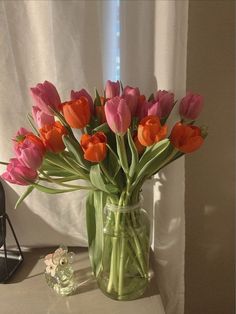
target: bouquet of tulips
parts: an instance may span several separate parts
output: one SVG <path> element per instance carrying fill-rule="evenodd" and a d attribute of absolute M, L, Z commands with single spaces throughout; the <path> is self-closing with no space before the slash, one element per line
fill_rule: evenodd
<path fill-rule="evenodd" d="M 1 175 L 2 179 L 15 184 L 28 186 L 27 190 L 18 200 L 17 205 L 35 189 L 51 194 L 71 192 L 79 190 L 88 190 L 87 222 L 88 238 L 92 265 L 95 275 L 99 273 L 98 261 L 101 257 L 98 247 L 104 245 L 99 234 L 103 225 L 102 218 L 103 212 L 97 208 L 102 207 L 107 203 L 122 207 L 134 205 L 139 201 L 141 188 L 145 181 L 171 162 L 185 154 L 195 151 L 203 144 L 207 132 L 194 124 L 203 106 L 203 100 L 202 96 L 189 92 L 179 103 L 180 119 L 170 131 L 166 123 L 171 112 L 177 102 L 172 92 L 161 90 L 151 94 L 149 98 L 142 94 L 139 89 L 128 86 L 124 88 L 120 82 L 107 81 L 105 88 L 101 95 L 96 89 L 95 99 L 84 89 L 77 91 L 71 91 L 70 100 L 62 102 L 56 88 L 52 83 L 46 81 L 30 89 L 33 100 L 32 114 L 27 115 L 33 132 L 21 127 L 13 140 L 14 157 L 7 164 L 6 172 Z M 121 278 L 124 266 L 112 254 L 113 258 L 108 289 L 118 289 L 122 294 L 122 283 L 116 284 L 117 277 Z M 121 221 L 119 215 L 114 218 L 114 227 L 118 230 Z M 137 234 L 133 236 L 135 243 L 130 247 L 139 246 Z M 136 263 L 142 266 L 140 254 Z M 119 253 L 124 254 L 121 247 Z"/>

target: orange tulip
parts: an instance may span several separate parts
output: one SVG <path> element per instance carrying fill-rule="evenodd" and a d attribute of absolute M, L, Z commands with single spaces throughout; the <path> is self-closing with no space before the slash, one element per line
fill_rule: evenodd
<path fill-rule="evenodd" d="M 135 145 L 138 152 L 138 154 L 144 153 L 142 152 L 145 150 L 145 146 L 142 145 L 139 141 L 137 134 L 137 132 L 135 132 L 132 137 L 133 137 L 133 140 Z"/>
<path fill-rule="evenodd" d="M 91 115 L 90 107 L 87 98 L 86 98 L 82 96 L 78 99 L 77 99 L 67 102 L 64 103 L 62 107 L 62 111 L 66 121 L 72 128 L 77 128 L 81 129 L 83 128 L 89 123 Z"/>
<path fill-rule="evenodd" d="M 67 134 L 67 131 L 65 127 L 58 121 L 57 121 L 52 124 L 48 125 L 46 125 L 42 128 L 39 130 L 40 134 L 40 136 L 47 150 L 55 153 L 59 153 L 63 151 L 65 148 L 62 138 L 63 135 Z"/>
<path fill-rule="evenodd" d="M 139 125 L 138 128 L 138 139 L 140 143 L 144 146 L 150 146 L 166 137 L 167 130 L 167 126 L 165 125 L 161 126 L 160 119 L 156 116 L 147 116 L 141 120 Z"/>
<path fill-rule="evenodd" d="M 84 152 L 84 158 L 89 161 L 94 162 L 99 162 L 105 159 L 107 151 L 107 145 L 106 147 L 107 140 L 106 135 L 102 132 L 98 132 L 93 135 L 92 136 L 88 134 L 83 134 L 80 141 L 82 148 Z"/>
<path fill-rule="evenodd" d="M 201 134 L 201 129 L 198 127 L 190 125 L 186 125 L 179 122 L 180 123 L 176 123 L 171 132 L 170 139 L 171 143 L 179 150 L 184 153 L 188 153 L 192 152 L 196 150 L 202 145 L 204 140 Z"/>

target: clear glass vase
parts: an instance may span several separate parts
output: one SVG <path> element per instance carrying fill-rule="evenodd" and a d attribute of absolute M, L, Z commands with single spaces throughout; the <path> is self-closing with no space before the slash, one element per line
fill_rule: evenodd
<path fill-rule="evenodd" d="M 112 298 L 118 300 L 130 300 L 138 298 L 144 293 L 149 281 L 148 273 L 149 269 L 150 232 L 150 223 L 149 218 L 145 210 L 141 208 L 140 202 L 133 206 L 120 207 L 112 204 L 106 204 L 104 211 L 103 248 L 102 255 L 101 267 L 97 277 L 98 284 L 103 293 Z"/>

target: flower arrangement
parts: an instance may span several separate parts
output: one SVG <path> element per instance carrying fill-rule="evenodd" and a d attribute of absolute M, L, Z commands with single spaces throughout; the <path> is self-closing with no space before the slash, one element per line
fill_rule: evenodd
<path fill-rule="evenodd" d="M 172 110 L 177 103 L 172 92 L 161 90 L 154 93 L 147 99 L 145 95 L 141 94 L 139 89 L 128 86 L 124 88 L 120 82 L 107 81 L 104 91 L 101 96 L 97 90 L 94 101 L 85 89 L 78 91 L 71 91 L 70 100 L 62 102 L 56 88 L 52 83 L 46 81 L 30 89 L 34 104 L 31 115 L 27 115 L 33 132 L 21 127 L 13 140 L 14 156 L 7 165 L 7 170 L 0 176 L 5 180 L 11 183 L 28 186 L 26 192 L 21 196 L 16 205 L 20 204 L 34 189 L 51 194 L 71 192 L 79 190 L 88 190 L 87 213 L 87 224 L 89 248 L 92 266 L 96 277 L 101 271 L 103 247 L 110 246 L 110 255 L 108 275 L 104 290 L 108 295 L 112 290 L 119 296 L 124 295 L 125 287 L 125 273 L 128 263 L 136 267 L 140 277 L 147 278 L 148 265 L 142 253 L 142 243 L 148 243 L 148 237 L 142 239 L 137 228 L 139 214 L 135 213 L 125 215 L 124 207 L 135 206 L 140 200 L 140 192 L 144 181 L 154 175 L 171 162 L 187 153 L 195 152 L 203 143 L 206 133 L 205 129 L 194 125 L 203 105 L 203 96 L 189 92 L 179 103 L 179 109 L 180 119 L 169 132 L 166 122 Z M 103 222 L 104 208 L 105 204 L 117 206 L 118 210 L 114 214 L 110 213 L 107 222 Z M 109 226 L 113 227 L 113 238 L 107 245 L 102 234 L 102 230 L 111 228 Z M 129 241 L 122 236 L 126 227 L 130 236 Z M 76 134 L 76 130 L 80 130 L 80 139 Z M 114 240 L 119 235 L 121 241 Z"/>

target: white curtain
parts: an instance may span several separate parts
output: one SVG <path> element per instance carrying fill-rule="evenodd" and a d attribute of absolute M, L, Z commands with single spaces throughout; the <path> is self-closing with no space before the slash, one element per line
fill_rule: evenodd
<path fill-rule="evenodd" d="M 173 91 L 178 99 L 185 94 L 186 79 L 187 39 L 188 11 L 188 1 L 133 1 L 121 1 L 121 79 L 132 86 L 140 86 L 143 92 L 149 94 L 158 88 Z M 159 289 L 167 314 L 184 314 L 184 266 L 185 232 L 184 197 L 184 160 L 182 159 L 169 166 L 158 176 L 145 184 L 143 191 L 146 208 L 152 211 L 153 223 L 153 247 L 155 255 L 155 265 Z M 175 109 L 171 117 L 170 126 L 179 118 Z"/>
<path fill-rule="evenodd" d="M 104 23 L 114 15 L 114 3 L 94 1 L 0 1 L 0 67 L 1 71 L 0 82 L 0 136 L 1 142 L 0 159 L 7 161 L 12 156 L 11 139 L 20 126 L 28 127 L 26 115 L 31 109 L 32 103 L 29 93 L 29 88 L 45 80 L 53 82 L 57 87 L 62 100 L 69 100 L 71 89 L 78 90 L 85 87 L 92 95 L 96 86 L 101 92 L 106 79 L 115 79 L 115 63 L 113 59 L 114 51 L 109 51 L 115 44 L 115 39 Z M 85 222 L 85 205 L 86 193 L 63 194 L 58 196 L 50 196 L 34 191 L 17 210 L 13 210 L 15 203 L 19 196 L 25 189 L 17 186 L 4 184 L 7 194 L 8 212 L 14 224 L 21 243 L 26 246 L 56 245 L 62 243 L 82 246 L 87 244 Z M 109 63 L 105 62 L 105 56 L 109 56 Z"/>
<path fill-rule="evenodd" d="M 1 141 L 0 160 L 8 160 L 11 156 L 11 144 L 9 140 L 20 126 L 26 126 L 25 113 L 30 110 L 32 104 L 28 92 L 29 88 L 46 79 L 53 82 L 57 87 L 62 99 L 67 100 L 71 89 L 85 88 L 92 93 L 94 86 L 101 90 L 106 79 L 115 79 L 117 72 L 114 48 L 116 44 L 114 26 L 118 1 L 16 1 L 0 1 L 0 67 L 1 71 L 0 82 L 0 137 Z M 149 94 L 157 89 L 174 90 L 177 99 L 185 93 L 186 69 L 186 56 L 188 1 L 159 1 L 131 0 L 129 1 L 120 1 L 120 23 L 121 27 L 120 40 L 120 67 L 122 83 L 140 87 L 142 93 Z M 184 314 L 184 233 L 184 161 L 180 160 L 163 171 L 157 178 L 148 181 L 143 190 L 146 207 L 150 212 L 154 222 L 153 239 L 158 284 L 167 314 Z M 8 212 L 15 227 L 21 243 L 25 246 L 49 245 L 63 243 L 73 245 L 86 245 L 85 216 L 84 204 L 86 195 L 82 193 L 65 194 L 58 196 L 50 196 L 34 191 L 16 211 L 12 209 L 19 195 L 25 189 L 5 184 L 8 203 Z M 173 113 L 172 123 L 178 116 Z"/>

